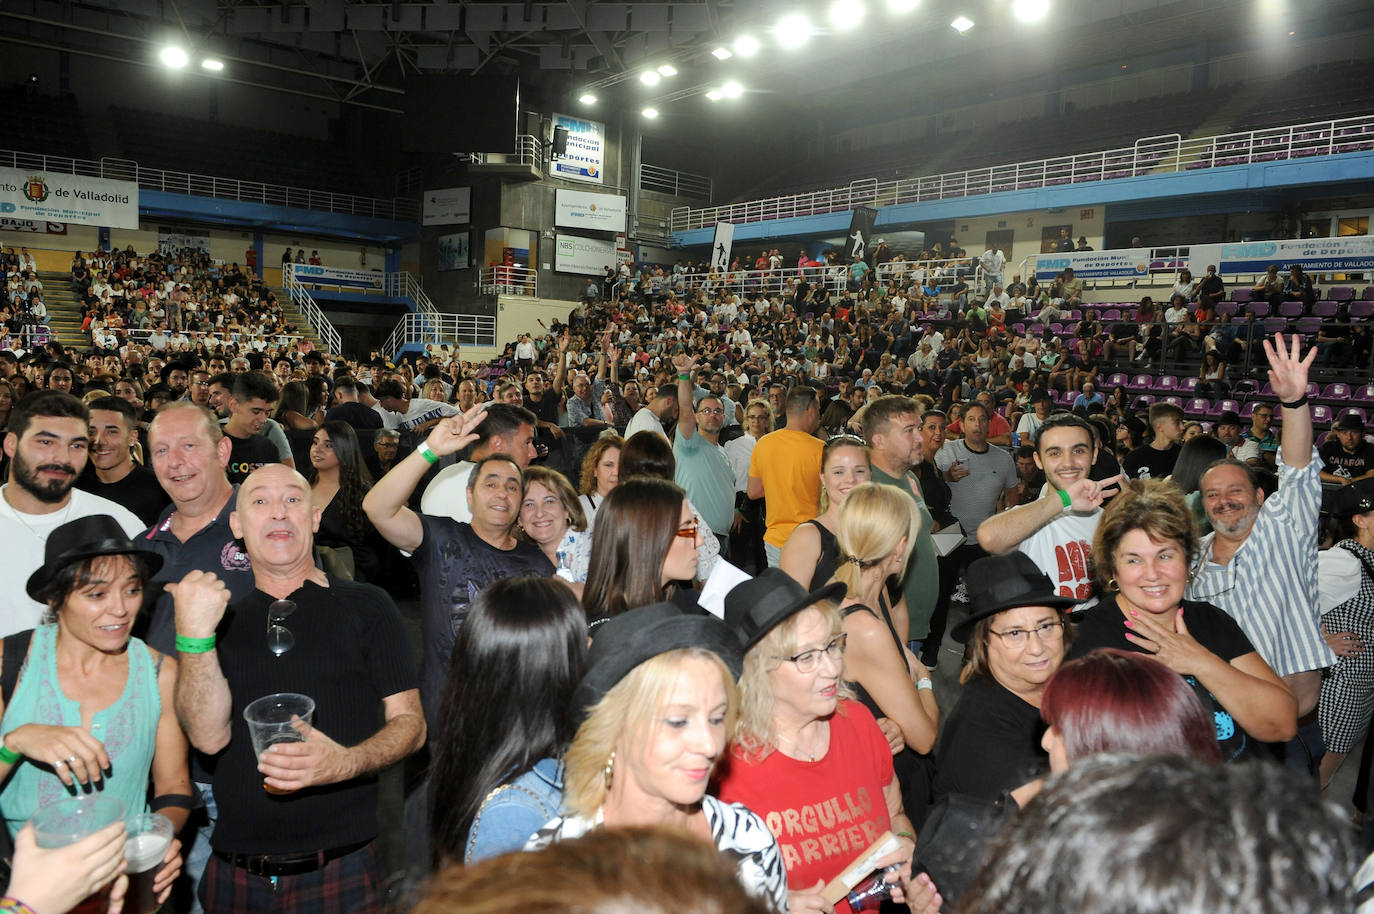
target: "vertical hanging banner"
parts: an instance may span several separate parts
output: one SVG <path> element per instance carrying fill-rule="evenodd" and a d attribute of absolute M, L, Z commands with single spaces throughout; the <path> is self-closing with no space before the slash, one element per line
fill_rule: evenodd
<path fill-rule="evenodd" d="M 568 132 L 567 152 L 549 163 L 549 171 L 552 176 L 599 184 L 603 184 L 605 161 L 605 127 L 603 123 L 555 113 L 553 117 L 554 126 L 566 128 Z"/>
<path fill-rule="evenodd" d="M 735 226 L 731 223 L 718 221 L 715 228 L 715 232 L 712 244 L 711 267 L 725 272 L 729 267 Z"/>
<path fill-rule="evenodd" d="M 846 258 L 867 260 L 871 241 L 873 236 L 877 213 L 875 208 L 859 206 L 854 208 L 846 244 Z"/>

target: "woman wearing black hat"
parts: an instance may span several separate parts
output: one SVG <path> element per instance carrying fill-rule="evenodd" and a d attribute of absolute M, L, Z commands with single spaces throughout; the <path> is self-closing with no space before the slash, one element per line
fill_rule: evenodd
<path fill-rule="evenodd" d="M 968 568 L 969 611 L 950 632 L 956 640 L 967 644 L 967 662 L 960 676 L 965 688 L 948 718 L 937 749 L 934 794 L 936 801 L 954 792 L 992 800 L 1043 773 L 1049 759 L 1039 743 L 1044 730 L 1039 711 L 1043 687 L 1063 661 L 1070 632 L 1061 612 L 1075 605 L 1075 599 L 1060 596 L 1051 580 L 1023 553 L 1015 551 L 974 561 Z"/>
<path fill-rule="evenodd" d="M 0 778 L 7 778 L 0 805 L 12 836 L 38 808 L 68 797 L 78 783 L 121 800 L 130 815 L 148 811 L 147 788 L 151 772 L 154 798 L 150 809 L 169 818 L 178 832 L 185 823 L 192 804 L 187 745 L 173 708 L 176 661 L 157 653 L 129 633 L 143 602 L 144 583 L 161 564 L 161 556 L 135 547 L 112 517 L 97 515 L 75 520 L 54 529 L 46 541 L 45 562 L 27 581 L 28 595 L 47 604 L 49 621 L 31 632 L 5 638 L 3 668 L 22 660 L 25 666 L 5 704 L 0 726 Z M 179 870 L 179 843 L 173 842 L 155 887 L 168 889 Z"/>
<path fill-rule="evenodd" d="M 819 890 L 852 863 L 882 833 L 889 830 L 901 840 L 902 849 L 877 863 L 910 865 L 915 832 L 905 812 L 888 742 L 868 708 L 853 699 L 843 683 L 845 638 L 836 601 L 844 587 L 836 583 L 809 593 L 779 569 L 768 569 L 755 578 L 736 586 L 726 597 L 725 619 L 742 638 L 746 650 L 741 681 L 741 714 L 733 732 L 733 750 L 720 782 L 721 799 L 743 803 L 764 817 L 779 836 L 787 874 L 791 912 L 831 911 Z M 841 901 L 833 910 L 848 913 L 848 905 Z"/>
<path fill-rule="evenodd" d="M 776 840 L 763 819 L 742 805 L 723 802 L 705 794 L 716 762 L 722 754 L 740 704 L 735 682 L 742 660 L 737 634 L 713 616 L 686 614 L 670 603 L 658 603 L 619 614 L 598 628 L 588 655 L 588 669 L 572 696 L 572 712 L 579 725 L 565 758 L 564 815 L 550 822 L 530 839 L 527 850 L 538 850 L 555 841 L 575 838 L 600 827 L 660 825 L 678 828 L 710 841 L 737 863 L 737 875 L 747 890 L 777 911 L 787 911 L 786 874 Z"/>
<path fill-rule="evenodd" d="M 1135 480 L 1124 487 L 1102 516 L 1092 548 L 1098 577 L 1104 591 L 1101 601 L 1081 617 L 1071 655 L 1076 658 L 1099 646 L 1151 653 L 1190 683 L 1205 706 L 1214 712 L 1223 761 L 1232 761 L 1255 750 L 1254 741 L 1284 742 L 1297 733 L 1297 703 L 1292 693 L 1259 654 L 1233 618 L 1210 603 L 1183 600 L 1191 556 L 1196 552 L 1197 533 L 1191 514 L 1178 488 L 1163 480 Z"/>
<path fill-rule="evenodd" d="M 1364 478 L 1345 486 L 1334 495 L 1331 521 L 1335 546 L 1318 554 L 1319 599 L 1327 641 L 1339 657 L 1336 664 L 1323 672 L 1318 712 L 1327 751 L 1321 762 L 1322 783 L 1324 787 L 1367 729 L 1374 706 L 1374 478 Z"/>

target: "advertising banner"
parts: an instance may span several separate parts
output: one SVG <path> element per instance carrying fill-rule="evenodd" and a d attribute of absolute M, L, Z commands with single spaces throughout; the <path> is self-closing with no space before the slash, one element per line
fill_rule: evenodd
<path fill-rule="evenodd" d="M 570 235 L 556 235 L 555 271 L 602 277 L 607 266 L 615 266 L 618 262 L 617 250 L 613 241 Z"/>
<path fill-rule="evenodd" d="M 325 285 L 381 291 L 385 285 L 383 272 L 352 269 L 344 269 L 304 264 L 291 264 L 291 270 L 296 281 L 305 285 Z"/>
<path fill-rule="evenodd" d="M 106 227 L 138 229 L 139 186 L 133 182 L 117 181 L 38 170 L 0 168 L 0 217 L 33 221 L 89 224 Z"/>
<path fill-rule="evenodd" d="M 553 117 L 555 127 L 565 127 L 568 131 L 567 153 L 550 161 L 549 169 L 552 176 L 598 184 L 602 184 L 605 164 L 605 127 L 603 123 L 555 113 Z"/>
<path fill-rule="evenodd" d="M 1340 272 L 1374 272 L 1374 236 L 1345 236 L 1339 237 L 1192 245 L 1189 250 L 1189 269 L 1196 276 L 1202 276 L 1208 265 L 1217 265 L 1219 275 L 1262 274 L 1270 264 L 1277 264 L 1285 274 L 1292 265 L 1297 264 L 1307 273 Z"/>
<path fill-rule="evenodd" d="M 210 250 L 210 232 L 206 230 L 191 229 L 182 227 L 159 225 L 158 230 L 158 250 L 165 254 L 174 254 L 184 249 L 189 248 L 209 254 Z"/>
<path fill-rule="evenodd" d="M 67 234 L 67 228 L 64 223 L 46 222 L 22 219 L 0 218 L 0 231 L 21 232 L 40 234 L 48 234 L 63 235 Z"/>
<path fill-rule="evenodd" d="M 438 270 L 443 271 L 449 271 L 467 269 L 470 263 L 469 232 L 462 232 L 443 235 L 438 238 Z"/>
<path fill-rule="evenodd" d="M 597 231 L 623 233 L 626 229 L 627 199 L 623 196 L 579 191 L 560 188 L 556 189 L 555 226 L 576 228 Z"/>
<path fill-rule="evenodd" d="M 723 272 L 729 269 L 734 230 L 735 226 L 731 223 L 717 221 L 712 245 L 711 266 Z"/>
<path fill-rule="evenodd" d="M 424 190 L 423 195 L 422 225 L 429 226 L 433 225 L 466 224 L 470 223 L 470 211 L 471 187 L 458 187 L 453 188 Z"/>
<path fill-rule="evenodd" d="M 848 235 L 846 260 L 855 258 L 863 260 L 867 260 L 869 256 L 876 218 L 876 210 L 870 207 L 859 206 L 854 208 Z"/>
<path fill-rule="evenodd" d="M 1145 248 L 1132 248 L 1101 251 L 1041 254 L 1036 256 L 1035 277 L 1039 280 L 1052 280 L 1067 267 L 1073 269 L 1076 277 L 1083 280 L 1098 279 L 1144 279 L 1150 274 L 1150 250 Z"/>

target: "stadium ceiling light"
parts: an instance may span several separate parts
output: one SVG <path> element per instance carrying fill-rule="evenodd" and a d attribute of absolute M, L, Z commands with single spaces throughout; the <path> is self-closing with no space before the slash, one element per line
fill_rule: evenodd
<path fill-rule="evenodd" d="M 715 48 L 711 53 L 715 58 L 722 61 L 730 59 L 734 54 L 726 47 L 721 46 Z"/>
<path fill-rule="evenodd" d="M 189 59 L 187 53 L 181 48 L 177 46 L 167 46 L 160 53 L 160 58 L 163 63 L 170 68 L 181 68 L 187 65 Z"/>
<path fill-rule="evenodd" d="M 794 13 L 783 17 L 777 24 L 774 29 L 775 38 L 780 46 L 789 49 L 800 48 L 808 42 L 814 31 L 809 19 L 802 13 Z"/>
<path fill-rule="evenodd" d="M 967 33 L 976 24 L 970 19 L 962 15 L 951 21 L 951 27 L 961 34 Z"/>
<path fill-rule="evenodd" d="M 919 6 L 920 0 L 887 0 L 887 7 L 890 12 L 897 14 L 903 14 L 911 12 Z"/>
<path fill-rule="evenodd" d="M 743 86 L 739 82 L 731 80 L 725 83 L 720 90 L 724 97 L 733 99 L 738 98 L 743 94 Z"/>
<path fill-rule="evenodd" d="M 743 57 L 753 57 L 760 49 L 760 42 L 754 36 L 746 34 L 741 36 L 734 42 L 733 47 L 735 53 Z"/>
<path fill-rule="evenodd" d="M 1030 23 L 1041 20 L 1048 14 L 1050 7 L 1050 0 L 1014 0 L 1012 11 L 1015 18 L 1022 22 Z"/>
<path fill-rule="evenodd" d="M 595 104 L 598 100 L 597 96 L 589 92 L 586 92 L 579 96 L 579 100 L 582 104 L 587 105 Z"/>
<path fill-rule="evenodd" d="M 836 31 L 849 31 L 859 26 L 863 21 L 866 9 L 861 0 L 835 0 L 829 9 L 828 18 L 831 25 Z"/>
<path fill-rule="evenodd" d="M 204 58 L 201 62 L 202 69 L 213 72 L 219 72 L 224 70 L 224 64 L 221 60 L 214 58 Z"/>
<path fill-rule="evenodd" d="M 721 89 L 711 89 L 706 94 L 707 99 L 713 102 L 719 101 L 725 96 Z"/>
<path fill-rule="evenodd" d="M 640 74 L 639 78 L 642 83 L 647 86 L 656 86 L 661 80 L 659 73 L 654 70 L 647 70 Z"/>
<path fill-rule="evenodd" d="M 652 107 L 645 107 L 641 113 L 644 118 L 649 119 L 656 119 L 659 115 L 658 110 Z"/>
<path fill-rule="evenodd" d="M 675 67 L 669 64 L 664 64 L 656 68 L 658 73 L 665 77 L 671 77 L 677 75 L 678 72 Z"/>

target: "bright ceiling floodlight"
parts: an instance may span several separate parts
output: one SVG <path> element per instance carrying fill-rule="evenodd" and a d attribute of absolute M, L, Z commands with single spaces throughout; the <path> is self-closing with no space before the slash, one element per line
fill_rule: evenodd
<path fill-rule="evenodd" d="M 920 0 L 887 0 L 887 6 L 889 11 L 896 14 L 903 14 L 908 13 L 916 9 L 919 5 Z"/>
<path fill-rule="evenodd" d="M 671 77 L 677 75 L 677 71 L 676 68 L 669 64 L 664 64 L 657 67 L 657 72 L 665 77 Z"/>
<path fill-rule="evenodd" d="M 645 107 L 640 114 L 647 119 L 656 119 L 659 115 L 658 110 L 652 107 Z"/>
<path fill-rule="evenodd" d="M 707 92 L 706 96 L 710 101 L 715 102 L 720 100 L 725 96 L 721 89 L 712 89 Z"/>
<path fill-rule="evenodd" d="M 646 86 L 656 86 L 661 80 L 659 73 L 653 70 L 647 70 L 640 74 L 639 80 Z"/>
<path fill-rule="evenodd" d="M 970 19 L 962 15 L 951 21 L 951 27 L 961 34 L 965 33 L 973 27 L 975 23 Z"/>
<path fill-rule="evenodd" d="M 836 31 L 848 31 L 858 27 L 863 21 L 866 9 L 861 0 L 835 0 L 828 11 L 828 18 L 831 25 Z"/>
<path fill-rule="evenodd" d="M 720 91 L 724 97 L 733 99 L 741 96 L 743 92 L 743 88 L 741 84 L 735 81 L 728 81 L 722 86 Z"/>
<path fill-rule="evenodd" d="M 1049 0 L 1014 0 L 1012 10 L 1014 17 L 1020 21 L 1029 23 L 1041 20 L 1048 14 L 1050 6 Z"/>
<path fill-rule="evenodd" d="M 715 58 L 722 61 L 730 59 L 733 55 L 729 49 L 722 46 L 714 49 L 711 53 Z"/>
<path fill-rule="evenodd" d="M 589 92 L 582 94 L 579 98 L 579 100 L 582 104 L 589 105 L 595 104 L 598 100 L 597 96 Z"/>
<path fill-rule="evenodd" d="M 204 58 L 201 62 L 201 67 L 205 70 L 213 72 L 221 72 L 224 68 L 224 64 L 221 60 L 213 58 Z"/>
<path fill-rule="evenodd" d="M 775 25 L 774 34 L 777 41 L 782 47 L 789 49 L 800 48 L 808 42 L 814 31 L 812 25 L 805 15 L 795 12 L 784 17 Z"/>
<path fill-rule="evenodd" d="M 751 35 L 742 35 L 733 43 L 733 48 L 736 53 L 743 57 L 750 57 L 756 54 L 760 49 L 760 43 L 757 38 Z"/>
<path fill-rule="evenodd" d="M 175 46 L 169 46 L 160 51 L 160 59 L 167 66 L 171 68 L 180 68 L 186 66 L 189 59 L 187 54 L 182 48 Z"/>

